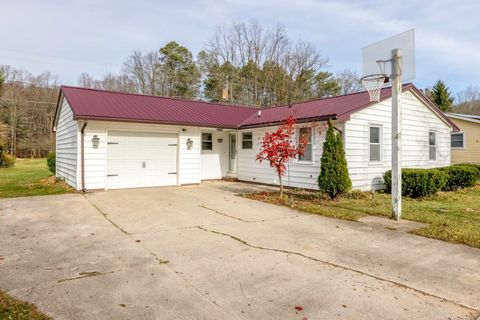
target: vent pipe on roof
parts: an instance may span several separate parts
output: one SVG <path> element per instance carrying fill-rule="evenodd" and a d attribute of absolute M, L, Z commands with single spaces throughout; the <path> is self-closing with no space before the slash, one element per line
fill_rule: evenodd
<path fill-rule="evenodd" d="M 261 115 L 261 110 L 258 110 L 257 115 L 259 118 Z"/>

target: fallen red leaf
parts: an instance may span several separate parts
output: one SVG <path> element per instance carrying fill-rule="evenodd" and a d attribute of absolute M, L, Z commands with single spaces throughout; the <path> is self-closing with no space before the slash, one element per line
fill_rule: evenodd
<path fill-rule="evenodd" d="M 301 311 L 305 309 L 301 306 L 297 305 L 296 307 L 295 305 L 295 310 L 300 311 Z"/>

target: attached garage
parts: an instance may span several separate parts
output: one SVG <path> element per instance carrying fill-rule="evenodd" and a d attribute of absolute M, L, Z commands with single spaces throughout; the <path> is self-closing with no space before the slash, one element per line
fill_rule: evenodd
<path fill-rule="evenodd" d="M 177 174 L 177 156 L 178 134 L 168 133 L 124 131 L 108 131 L 107 138 L 107 189 L 164 186 L 175 185 L 178 183 Z"/>

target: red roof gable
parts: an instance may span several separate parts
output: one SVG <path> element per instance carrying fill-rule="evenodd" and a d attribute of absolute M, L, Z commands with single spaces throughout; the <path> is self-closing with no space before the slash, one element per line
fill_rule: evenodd
<path fill-rule="evenodd" d="M 173 124 L 226 128 L 241 128 L 258 127 L 278 124 L 284 122 L 291 114 L 298 122 L 317 121 L 331 119 L 348 120 L 352 113 L 376 103 L 370 101 L 367 91 L 304 102 L 291 105 L 260 109 L 255 108 L 173 98 L 116 92 L 76 87 L 62 86 L 61 91 L 71 107 L 73 111 L 75 119 L 109 120 L 139 122 Z M 427 105 L 430 109 L 456 130 L 459 129 L 440 111 L 412 84 L 403 85 L 403 90 L 412 89 Z M 391 97 L 391 88 L 383 88 L 381 94 L 381 100 Z"/>

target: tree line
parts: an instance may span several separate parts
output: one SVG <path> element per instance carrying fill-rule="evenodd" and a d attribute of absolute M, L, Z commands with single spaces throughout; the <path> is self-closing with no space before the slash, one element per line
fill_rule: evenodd
<path fill-rule="evenodd" d="M 78 86 L 134 93 L 207 100 L 217 102 L 264 107 L 289 104 L 307 100 L 357 92 L 363 90 L 360 80 L 356 72 L 348 69 L 335 75 L 327 70 L 329 61 L 311 42 L 290 40 L 284 27 L 280 25 L 273 28 L 265 28 L 256 22 L 252 21 L 247 23 L 234 23 L 217 27 L 203 49 L 195 57 L 189 49 L 174 41 L 168 43 L 157 51 L 142 52 L 136 50 L 124 60 L 119 73 L 108 72 L 98 79 L 85 72 L 79 75 Z M 44 157 L 53 147 L 51 130 L 60 83 L 58 77 L 47 71 L 39 74 L 33 74 L 25 70 L 0 64 L 0 147 L 16 157 Z M 439 81 L 430 89 L 426 89 L 425 93 L 443 110 L 463 113 L 480 114 L 480 86 L 472 86 L 458 93 L 455 101 L 445 82 Z"/>
<path fill-rule="evenodd" d="M 78 81 L 80 86 L 137 93 L 197 99 L 263 107 L 293 103 L 306 100 L 361 91 L 361 85 L 358 75 L 350 69 L 336 75 L 325 70 L 329 62 L 311 43 L 304 41 L 295 42 L 288 38 L 285 28 L 280 25 L 271 29 L 266 29 L 253 21 L 249 23 L 234 23 L 228 26 L 218 26 L 204 49 L 198 53 L 195 60 L 189 49 L 173 41 L 168 43 L 157 51 L 144 52 L 134 51 L 124 62 L 119 74 L 107 73 L 100 79 L 96 79 L 87 73 L 82 73 Z"/>

